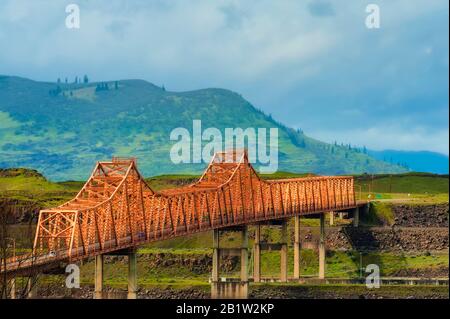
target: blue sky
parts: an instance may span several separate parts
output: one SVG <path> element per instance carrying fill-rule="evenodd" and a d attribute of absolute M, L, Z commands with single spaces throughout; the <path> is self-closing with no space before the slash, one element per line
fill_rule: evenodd
<path fill-rule="evenodd" d="M 2 0 L 0 4 L 0 74 L 16 75 L 42 80 L 89 75 L 92 81 L 141 78 L 175 91 L 214 87 L 227 88 L 239 92 L 254 105 L 290 126 L 303 129 L 310 136 L 330 142 L 335 140 L 376 149 L 429 150 L 449 154 L 449 112 L 448 79 L 449 65 L 448 24 L 448 0 L 388 0 L 384 1 L 342 0 L 213 1 L 161 0 L 149 1 L 131 0 L 40 0 L 36 1 Z M 81 29 L 67 29 L 65 6 L 71 3 L 79 4 L 81 12 Z M 381 11 L 381 29 L 367 29 L 365 8 L 368 3 L 378 4 Z"/>

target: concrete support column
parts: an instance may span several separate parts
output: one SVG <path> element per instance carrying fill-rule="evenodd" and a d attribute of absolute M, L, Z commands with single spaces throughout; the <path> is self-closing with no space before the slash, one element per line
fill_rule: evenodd
<path fill-rule="evenodd" d="M 320 213 L 320 228 L 319 247 L 318 246 L 319 253 L 319 278 L 324 280 L 325 276 L 325 216 L 323 212 L 321 215 Z"/>
<path fill-rule="evenodd" d="M 243 282 L 247 282 L 248 280 L 248 227 L 244 226 L 241 233 L 242 238 L 241 257 L 241 281 Z"/>
<path fill-rule="evenodd" d="M 128 254 L 128 290 L 127 299 L 137 299 L 137 256 L 136 251 L 133 251 Z"/>
<path fill-rule="evenodd" d="M 214 229 L 213 232 L 213 249 L 212 268 L 212 272 L 211 295 L 211 299 L 215 299 L 219 298 L 219 277 L 220 255 L 220 251 L 219 247 L 220 241 L 220 233 L 218 229 Z"/>
<path fill-rule="evenodd" d="M 258 223 L 258 225 L 256 225 L 255 234 L 255 239 L 253 253 L 253 268 L 254 266 L 253 273 L 253 278 L 254 282 L 260 282 L 261 280 L 261 247 L 260 243 L 261 237 L 261 227 Z"/>
<path fill-rule="evenodd" d="M 16 279 L 14 278 L 12 278 L 10 282 L 10 295 L 11 299 L 16 299 Z"/>
<path fill-rule="evenodd" d="M 237 228 L 233 228 L 227 229 L 230 231 L 235 231 L 237 230 L 241 232 L 242 243 L 239 248 L 220 248 L 219 244 L 220 236 L 219 230 L 213 230 L 213 262 L 212 269 L 211 292 L 211 299 L 226 298 L 248 298 L 248 230 L 247 226 Z M 240 255 L 241 262 L 240 282 L 232 281 L 223 281 L 219 280 L 219 275 L 220 257 L 222 254 L 233 255 L 233 256 Z"/>
<path fill-rule="evenodd" d="M 104 276 L 103 272 L 104 268 L 104 256 L 102 255 L 98 255 L 96 256 L 95 257 L 95 264 L 94 285 L 94 299 L 102 299 L 103 297 L 103 281 Z"/>
<path fill-rule="evenodd" d="M 219 281 L 219 257 L 220 259 L 219 250 L 219 241 L 220 237 L 218 229 L 214 229 L 213 232 L 213 250 L 212 271 L 212 281 L 215 282 Z"/>
<path fill-rule="evenodd" d="M 330 226 L 333 226 L 334 225 L 334 221 L 335 213 L 332 211 L 330 211 L 329 214 L 330 222 Z"/>
<path fill-rule="evenodd" d="M 357 207 L 354 209 L 353 218 L 353 225 L 354 227 L 358 227 L 359 225 L 359 207 Z"/>
<path fill-rule="evenodd" d="M 288 263 L 287 264 L 288 259 L 288 249 L 287 238 L 288 240 L 287 231 L 287 221 L 283 221 L 281 228 L 281 240 L 280 261 L 280 281 L 283 282 L 287 282 L 288 268 L 287 269 Z"/>
<path fill-rule="evenodd" d="M 33 299 L 37 297 L 37 292 L 38 278 L 35 276 L 29 278 L 27 285 L 28 298 L 31 299 Z"/>
<path fill-rule="evenodd" d="M 294 278 L 299 280 L 300 276 L 300 254 L 301 250 L 300 235 L 300 216 L 295 216 L 294 219 Z"/>

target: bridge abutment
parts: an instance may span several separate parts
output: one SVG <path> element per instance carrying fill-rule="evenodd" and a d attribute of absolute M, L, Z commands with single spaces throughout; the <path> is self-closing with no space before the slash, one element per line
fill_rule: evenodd
<path fill-rule="evenodd" d="M 211 292 L 211 298 L 216 299 L 223 299 L 227 298 L 234 299 L 246 299 L 248 296 L 248 226 L 244 226 L 237 228 L 231 228 L 227 231 L 240 231 L 241 233 L 242 243 L 240 248 L 220 248 L 220 229 L 213 229 L 213 262 L 212 269 Z M 221 257 L 226 255 L 240 255 L 241 268 L 240 271 L 240 281 L 220 281 L 220 263 Z"/>

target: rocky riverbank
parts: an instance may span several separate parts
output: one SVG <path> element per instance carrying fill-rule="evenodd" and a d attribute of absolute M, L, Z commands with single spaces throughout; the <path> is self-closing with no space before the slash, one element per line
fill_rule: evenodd
<path fill-rule="evenodd" d="M 277 284 L 273 285 L 261 284 L 259 285 L 250 285 L 249 295 L 249 299 L 383 299 L 387 298 L 410 299 L 448 299 L 449 290 L 448 286 L 425 287 L 421 286 L 383 286 L 378 289 L 369 289 L 363 285 L 317 285 L 313 286 L 307 285 L 290 284 L 284 285 Z M 209 286 L 195 287 L 177 289 L 169 287 L 153 288 L 142 288 L 138 290 L 138 299 L 209 299 L 210 295 Z M 39 293 L 40 298 L 66 298 L 89 299 L 93 299 L 93 287 L 89 286 L 84 286 L 79 289 L 74 289 L 70 290 L 64 287 L 53 287 L 40 288 Z M 126 290 L 107 288 L 104 293 L 104 299 L 126 299 Z"/>
<path fill-rule="evenodd" d="M 409 205 L 399 204 L 391 206 L 394 218 L 393 226 L 406 227 L 442 227 L 449 228 L 449 203 L 442 203 L 444 204 L 426 205 Z"/>

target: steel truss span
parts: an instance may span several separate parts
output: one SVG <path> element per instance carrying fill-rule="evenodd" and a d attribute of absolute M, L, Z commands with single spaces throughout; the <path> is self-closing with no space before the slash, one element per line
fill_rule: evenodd
<path fill-rule="evenodd" d="M 151 189 L 137 169 L 136 159 L 113 158 L 111 162 L 98 162 L 88 180 L 78 194 L 71 200 L 58 207 L 40 211 L 32 254 L 19 256 L 7 260 L 6 271 L 13 272 L 62 261 L 75 261 L 89 257 L 128 248 L 132 248 L 150 242 L 211 230 L 295 216 L 350 209 L 356 207 L 353 177 L 338 176 L 316 177 L 275 180 L 262 180 L 249 162 L 246 151 L 216 153 L 201 178 L 191 185 L 157 192 Z M 1 272 L 5 271 L 2 264 Z"/>

